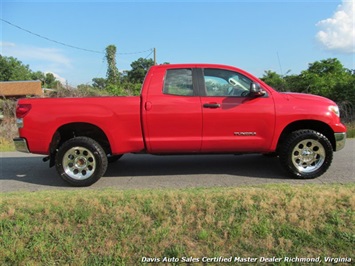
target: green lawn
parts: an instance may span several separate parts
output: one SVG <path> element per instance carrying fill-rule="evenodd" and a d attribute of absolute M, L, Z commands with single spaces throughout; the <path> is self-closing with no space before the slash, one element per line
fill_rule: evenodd
<path fill-rule="evenodd" d="M 165 265 L 183 265 L 182 260 L 197 260 L 201 262 L 203 258 L 223 258 L 262 257 L 319 258 L 324 263 L 324 257 L 349 257 L 355 260 L 355 184 L 347 185 L 271 185 L 251 187 L 168 190 L 82 190 L 8 193 L 0 194 L 0 265 L 136 265 L 149 260 L 175 260 Z M 277 265 L 288 265 L 284 260 Z M 219 263 L 211 261 L 208 265 L 215 265 Z"/>

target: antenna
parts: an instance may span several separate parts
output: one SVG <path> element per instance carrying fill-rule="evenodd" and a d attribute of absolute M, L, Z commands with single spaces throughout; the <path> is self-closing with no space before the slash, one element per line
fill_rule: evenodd
<path fill-rule="evenodd" d="M 277 55 L 279 67 L 280 68 L 281 76 L 283 76 L 283 72 L 280 59 L 278 51 L 277 50 Z"/>

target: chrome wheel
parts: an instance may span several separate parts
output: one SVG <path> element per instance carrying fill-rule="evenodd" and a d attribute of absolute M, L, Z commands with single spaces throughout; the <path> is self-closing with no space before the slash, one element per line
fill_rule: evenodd
<path fill-rule="evenodd" d="M 108 162 L 107 161 L 107 156 L 105 151 L 98 142 L 88 137 L 83 136 L 79 136 L 66 141 L 60 146 L 56 155 L 55 162 L 57 171 L 62 179 L 74 186 L 82 187 L 91 185 L 98 181 L 103 176 L 106 171 Z"/>
<path fill-rule="evenodd" d="M 95 171 L 96 167 L 96 162 L 94 154 L 86 148 L 82 147 L 73 147 L 66 152 L 63 157 L 63 163 L 62 163 L 64 171 L 68 176 L 76 180 L 84 180 L 92 176 Z"/>
<path fill-rule="evenodd" d="M 296 144 L 292 152 L 292 157 L 291 159 L 294 166 L 300 173 L 310 173 L 315 171 L 319 169 L 323 164 L 326 156 L 326 152 L 324 147 L 318 140 L 312 139 L 305 139 Z"/>
<path fill-rule="evenodd" d="M 281 164 L 284 168 L 292 177 L 300 179 L 309 179 L 318 177 L 325 173 L 331 164 L 333 156 L 333 148 L 331 143 L 326 136 L 316 131 L 307 129 L 302 129 L 290 133 L 283 141 L 280 145 L 278 150 L 279 152 L 279 157 Z"/>

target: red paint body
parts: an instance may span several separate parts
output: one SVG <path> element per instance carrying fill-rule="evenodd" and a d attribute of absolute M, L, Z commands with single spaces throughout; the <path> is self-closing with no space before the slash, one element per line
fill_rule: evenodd
<path fill-rule="evenodd" d="M 275 151 L 282 133 L 289 125 L 303 121 L 310 123 L 316 122 L 325 126 L 334 133 L 346 132 L 345 126 L 341 124 L 339 117 L 329 110 L 329 106 L 336 106 L 331 100 L 318 96 L 302 94 L 282 93 L 277 92 L 262 81 L 242 70 L 230 66 L 206 64 L 182 64 L 180 65 L 164 65 L 151 67 L 145 79 L 142 89 L 141 96 L 129 97 L 62 98 L 24 99 L 19 100 L 18 107 L 30 105 L 30 109 L 23 117 L 24 127 L 19 129 L 19 136 L 27 140 L 29 152 L 43 154 L 50 154 L 52 140 L 56 132 L 63 126 L 74 123 L 83 123 L 92 125 L 102 130 L 108 140 L 112 154 L 134 153 L 143 152 L 154 154 L 223 153 L 238 153 L 249 152 L 266 153 Z M 193 96 L 168 95 L 163 93 L 164 81 L 167 69 L 206 69 L 204 68 L 228 70 L 239 73 L 261 86 L 266 95 L 262 97 L 207 96 L 203 93 Z M 200 92 L 206 87 L 199 81 L 193 80 L 195 88 L 198 87 Z M 219 108 L 204 108 L 205 104 L 215 105 Z"/>

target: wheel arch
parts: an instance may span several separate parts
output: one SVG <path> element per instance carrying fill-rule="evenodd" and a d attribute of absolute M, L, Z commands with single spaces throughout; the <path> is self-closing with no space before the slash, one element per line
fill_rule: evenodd
<path fill-rule="evenodd" d="M 327 137 L 330 142 L 332 145 L 333 150 L 335 151 L 336 147 L 336 143 L 333 130 L 332 129 L 329 125 L 321 121 L 315 120 L 302 120 L 300 121 L 296 121 L 291 123 L 285 127 L 280 135 L 277 145 L 277 150 L 279 150 L 281 144 L 282 144 L 289 134 L 295 131 L 303 129 L 307 129 L 316 131 L 322 134 L 326 137 Z"/>
<path fill-rule="evenodd" d="M 50 153 L 54 155 L 56 151 L 63 143 L 72 138 L 81 136 L 90 138 L 94 140 L 99 143 L 107 154 L 111 154 L 111 148 L 109 140 L 107 136 L 103 130 L 99 127 L 90 123 L 80 122 L 72 122 L 74 123 L 69 123 L 61 126 L 57 129 L 53 136 L 50 146 Z"/>

